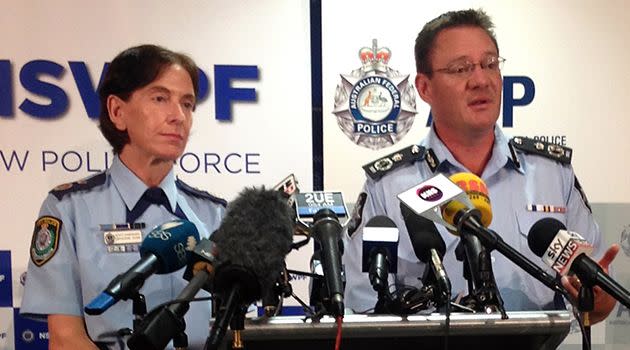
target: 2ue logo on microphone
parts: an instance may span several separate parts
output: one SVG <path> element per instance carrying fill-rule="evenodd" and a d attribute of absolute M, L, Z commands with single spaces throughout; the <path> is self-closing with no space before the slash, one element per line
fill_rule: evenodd
<path fill-rule="evenodd" d="M 443 192 L 438 188 L 434 186 L 430 185 L 427 185 L 417 189 L 416 193 L 421 199 L 426 201 L 433 202 L 440 200 L 443 196 Z"/>

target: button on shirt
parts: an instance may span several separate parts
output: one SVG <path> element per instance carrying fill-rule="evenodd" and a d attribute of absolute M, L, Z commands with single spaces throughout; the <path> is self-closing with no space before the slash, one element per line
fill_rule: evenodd
<path fill-rule="evenodd" d="M 596 247 L 595 256 L 602 255 L 601 235 L 590 211 L 575 185 L 575 177 L 572 167 L 541 156 L 517 152 L 518 165 L 511 157 L 508 141 L 497 125 L 492 155 L 481 177 L 487 185 L 492 206 L 493 218 L 490 228 L 498 233 L 505 242 L 550 273 L 556 275 L 528 248 L 527 237 L 529 230 L 534 223 L 545 217 L 553 217 L 564 223 L 569 230 L 579 233 Z M 422 276 L 425 266 L 415 255 L 399 207 L 400 203 L 396 195 L 435 175 L 425 161 L 419 161 L 392 171 L 379 180 L 368 178 L 362 190 L 367 193 L 367 200 L 363 209 L 362 226 L 350 237 L 344 236 L 345 251 L 343 258 L 347 281 L 345 292 L 346 305 L 357 312 L 367 311 L 375 306 L 377 295 L 370 285 L 367 273 L 361 273 L 362 249 L 362 227 L 374 215 L 386 215 L 396 223 L 400 233 L 398 252 L 398 272 L 394 279 L 389 279 L 399 287 L 403 285 L 419 287 L 421 283 L 418 278 Z M 492 257 L 494 274 L 506 310 L 534 311 L 554 308 L 554 292 L 532 277 L 498 252 L 493 250 Z M 449 233 L 444 227 L 437 225 L 447 248 L 443 263 L 452 283 L 452 295 L 468 294 L 466 281 L 463 277 L 463 263 L 456 260 L 454 251 L 460 238 Z M 434 151 L 439 163 L 435 170 L 448 176 L 460 172 L 471 172 L 457 161 L 432 128 L 421 145 Z M 565 213 L 536 212 L 527 210 L 530 204 L 550 205 L 567 208 Z"/>
<path fill-rule="evenodd" d="M 58 249 L 48 262 L 38 267 L 30 260 L 21 310 L 22 314 L 29 317 L 44 318 L 49 314 L 65 314 L 85 317 L 88 332 L 93 341 L 110 342 L 110 349 L 121 349 L 125 347 L 124 342 L 110 335 L 123 327 L 133 328 L 132 301 L 120 301 L 99 316 L 84 315 L 83 307 L 104 290 L 109 282 L 117 275 L 124 272 L 141 258 L 138 252 L 108 252 L 101 225 L 127 223 L 127 208 L 134 208 L 147 188 L 116 156 L 111 166 L 105 173 L 95 176 L 106 176 L 103 182 L 88 189 L 66 193 L 59 199 L 52 193 L 47 196 L 40 211 L 40 216 L 51 216 L 62 220 Z M 163 205 L 151 205 L 134 221 L 146 224 L 142 231 L 143 239 L 155 226 L 178 218 L 175 214 L 179 208 L 187 219 L 196 225 L 201 237 L 207 237 L 218 227 L 225 210 L 224 203 L 179 189 L 172 169 L 159 186 L 168 198 L 169 209 Z M 171 274 L 150 276 L 145 282 L 140 292 L 145 295 L 148 310 L 164 302 L 174 299 L 188 282 L 182 279 L 184 268 Z M 190 349 L 202 349 L 207 336 L 211 310 L 209 302 L 199 302 L 190 308 L 185 317 Z M 196 296 L 208 296 L 204 291 Z"/>

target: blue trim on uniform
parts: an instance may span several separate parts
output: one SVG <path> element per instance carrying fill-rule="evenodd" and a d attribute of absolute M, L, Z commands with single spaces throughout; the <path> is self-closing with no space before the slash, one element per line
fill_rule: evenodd
<path fill-rule="evenodd" d="M 283 306 L 281 312 L 280 316 L 301 316 L 305 315 L 304 309 L 300 306 Z M 257 309 L 258 316 L 261 317 L 264 315 L 264 308 L 259 306 Z"/>
<path fill-rule="evenodd" d="M 211 200 L 212 201 L 225 207 L 227 206 L 227 200 L 214 196 L 209 193 L 205 191 L 200 190 L 189 185 L 185 183 L 180 179 L 178 178 L 175 182 L 178 189 L 192 196 Z"/>
<path fill-rule="evenodd" d="M 101 172 L 88 178 L 70 183 L 58 186 L 54 189 L 52 189 L 49 193 L 56 197 L 59 201 L 67 194 L 82 191 L 86 191 L 105 183 L 107 177 L 105 172 Z M 56 189 L 62 187 L 64 189 Z M 69 186 L 66 188 L 64 187 Z"/>
<path fill-rule="evenodd" d="M 313 175 L 313 191 L 319 191 L 323 190 L 324 169 L 323 162 L 323 111 L 322 52 L 322 23 L 321 0 L 310 0 L 310 24 L 311 58 L 311 81 L 312 103 L 312 143 Z"/>

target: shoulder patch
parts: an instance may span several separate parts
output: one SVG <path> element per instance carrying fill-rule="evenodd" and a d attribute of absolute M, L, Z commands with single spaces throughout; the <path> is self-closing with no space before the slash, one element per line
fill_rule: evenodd
<path fill-rule="evenodd" d="M 80 191 L 88 190 L 92 188 L 105 183 L 106 179 L 106 172 L 102 172 L 97 174 L 90 177 L 73 182 L 60 185 L 51 190 L 50 193 L 54 195 L 59 201 L 67 194 Z"/>
<path fill-rule="evenodd" d="M 31 261 L 37 266 L 41 267 L 52 258 L 57 251 L 59 246 L 59 239 L 62 223 L 60 219 L 50 216 L 43 216 L 38 219 L 35 224 L 30 250 Z"/>
<path fill-rule="evenodd" d="M 361 192 L 358 197 L 353 209 L 350 219 L 346 225 L 348 234 L 351 237 L 361 224 L 362 220 L 363 210 L 367 197 L 367 193 Z"/>
<path fill-rule="evenodd" d="M 368 164 L 364 165 L 363 168 L 367 175 L 374 180 L 378 180 L 379 179 L 389 172 L 401 166 L 415 162 L 415 161 L 423 159 L 426 153 L 426 149 L 424 147 L 416 145 L 412 145 L 388 155 Z"/>
<path fill-rule="evenodd" d="M 225 207 L 227 206 L 227 200 L 214 196 L 207 192 L 193 187 L 185 183 L 178 178 L 176 181 L 176 187 L 180 190 L 186 193 L 195 197 L 206 199 L 221 205 Z"/>
<path fill-rule="evenodd" d="M 564 164 L 570 164 L 572 156 L 572 149 L 570 148 L 530 138 L 517 136 L 512 138 L 509 142 L 510 146 L 517 150 L 531 154 L 536 154 L 547 158 L 552 159 Z"/>

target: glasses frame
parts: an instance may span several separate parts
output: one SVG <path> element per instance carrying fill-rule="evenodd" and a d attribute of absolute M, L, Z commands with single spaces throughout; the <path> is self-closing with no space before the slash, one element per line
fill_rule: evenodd
<path fill-rule="evenodd" d="M 488 56 L 491 58 L 495 58 L 497 61 L 489 62 L 482 62 L 482 61 L 475 63 L 468 61 L 464 61 L 460 67 L 459 62 L 454 62 L 450 63 L 447 67 L 436 69 L 427 73 L 442 73 L 454 76 L 467 77 L 471 76 L 476 66 L 479 66 L 482 70 L 490 72 L 500 72 L 503 66 L 506 59 L 500 56 Z M 498 64 L 495 69 L 490 67 L 494 63 Z M 459 70 L 459 68 L 464 68 L 464 70 Z"/>

